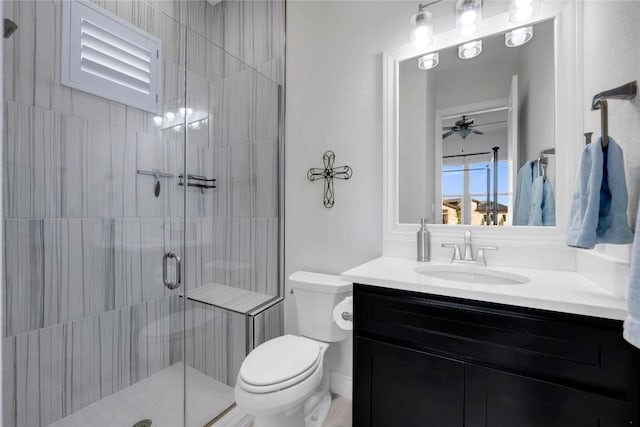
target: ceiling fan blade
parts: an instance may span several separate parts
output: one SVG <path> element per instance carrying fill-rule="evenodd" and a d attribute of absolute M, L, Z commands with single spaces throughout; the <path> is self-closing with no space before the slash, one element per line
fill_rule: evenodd
<path fill-rule="evenodd" d="M 452 131 L 449 131 L 445 133 L 442 135 L 443 140 L 444 139 L 454 134 L 456 132 Z"/>
<path fill-rule="evenodd" d="M 474 127 L 490 125 L 495 124 L 503 123 L 507 123 L 506 119 L 505 121 L 498 121 L 494 122 L 484 123 L 472 125 L 468 126 L 470 127 Z"/>
<path fill-rule="evenodd" d="M 443 126 L 442 130 L 454 130 L 458 127 L 454 126 Z"/>
<path fill-rule="evenodd" d="M 485 133 L 480 131 L 475 130 L 471 131 L 476 134 L 482 135 Z"/>

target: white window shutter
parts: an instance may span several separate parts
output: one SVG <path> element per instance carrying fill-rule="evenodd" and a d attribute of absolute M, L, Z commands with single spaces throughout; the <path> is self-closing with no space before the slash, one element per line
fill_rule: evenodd
<path fill-rule="evenodd" d="M 62 9 L 61 84 L 156 114 L 161 112 L 162 66 L 162 48 L 160 40 L 89 2 L 77 0 L 62 0 Z"/>

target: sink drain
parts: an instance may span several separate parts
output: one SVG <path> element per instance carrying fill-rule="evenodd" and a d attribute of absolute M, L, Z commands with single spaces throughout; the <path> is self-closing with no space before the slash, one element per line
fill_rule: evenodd
<path fill-rule="evenodd" d="M 149 427 L 152 425 L 152 421 L 149 419 L 145 419 L 138 421 L 131 426 L 133 427 Z"/>

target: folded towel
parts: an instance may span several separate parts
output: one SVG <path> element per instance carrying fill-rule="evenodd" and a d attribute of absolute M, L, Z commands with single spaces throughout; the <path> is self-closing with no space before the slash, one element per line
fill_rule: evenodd
<path fill-rule="evenodd" d="M 635 231 L 636 235 L 633 243 L 627 301 L 628 307 L 628 315 L 624 323 L 624 328 L 623 335 L 626 340 L 635 346 L 640 348 L 640 205 L 636 223 Z"/>
<path fill-rule="evenodd" d="M 540 176 L 534 179 L 531 189 L 528 225 L 533 226 L 555 226 L 555 199 L 551 184 L 549 181 Z"/>
<path fill-rule="evenodd" d="M 586 146 L 582 154 L 575 183 L 567 235 L 567 245 L 583 248 L 593 248 L 596 243 L 605 243 L 624 244 L 629 243 L 633 240 L 633 236 L 628 226 L 626 213 L 628 200 L 624 169 L 624 163 L 622 149 L 610 137 L 606 155 L 606 162 L 601 145 L 601 138 L 597 143 L 593 143 Z"/>
<path fill-rule="evenodd" d="M 528 161 L 519 169 L 517 176 L 517 184 L 514 207 L 513 220 L 513 225 L 528 225 L 530 216 L 531 198 L 532 185 L 534 180 L 537 176 L 537 168 L 534 161 Z"/>

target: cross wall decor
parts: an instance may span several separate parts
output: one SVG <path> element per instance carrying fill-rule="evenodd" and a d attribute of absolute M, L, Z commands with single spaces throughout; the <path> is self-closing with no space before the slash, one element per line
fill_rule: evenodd
<path fill-rule="evenodd" d="M 324 169 L 318 168 L 312 168 L 307 171 L 307 179 L 310 181 L 315 181 L 320 179 L 324 179 L 324 206 L 327 208 L 331 208 L 334 204 L 334 191 L 333 178 L 347 180 L 352 177 L 352 170 L 350 166 L 342 166 L 334 167 L 335 155 L 334 151 L 326 151 L 323 156 Z"/>

